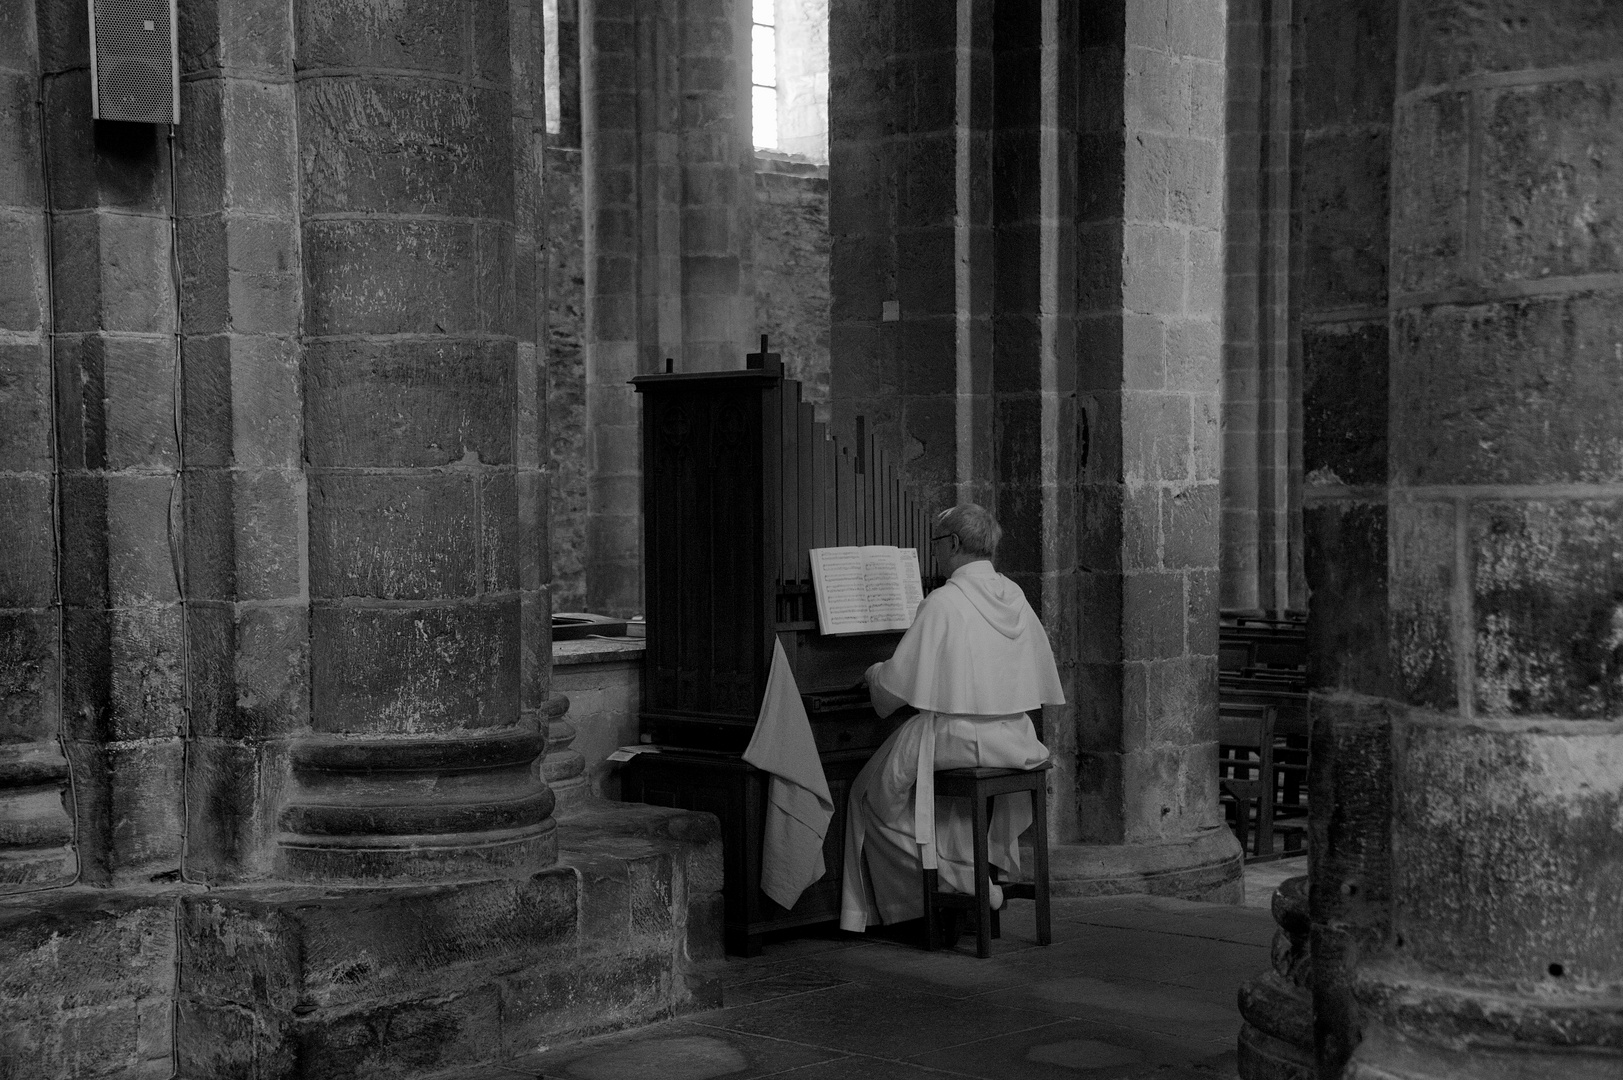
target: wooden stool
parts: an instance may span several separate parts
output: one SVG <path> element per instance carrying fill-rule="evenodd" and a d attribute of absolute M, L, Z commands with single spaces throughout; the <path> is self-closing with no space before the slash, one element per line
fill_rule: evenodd
<path fill-rule="evenodd" d="M 1045 774 L 1053 765 L 1048 760 L 1030 769 L 990 768 L 960 768 L 935 772 L 935 795 L 971 799 L 976 893 L 971 895 L 938 892 L 938 870 L 922 871 L 926 950 L 936 950 L 938 934 L 937 909 L 946 908 L 975 911 L 977 919 L 977 957 L 988 958 L 991 938 L 1000 936 L 999 912 L 990 907 L 990 882 L 997 869 L 989 864 L 988 830 L 994 796 L 1023 791 L 1031 792 L 1035 829 L 1031 883 L 1010 883 L 1002 885 L 1005 898 L 1034 899 L 1038 944 L 1051 944 Z"/>

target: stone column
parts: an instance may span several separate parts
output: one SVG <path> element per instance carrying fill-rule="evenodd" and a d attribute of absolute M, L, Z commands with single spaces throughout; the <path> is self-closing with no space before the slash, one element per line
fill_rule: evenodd
<path fill-rule="evenodd" d="M 0 108 L 0 549 L 7 553 L 0 563 L 0 894 L 66 883 L 76 872 L 67 762 L 60 745 L 60 613 L 56 589 L 55 498 L 46 205 L 39 115 L 34 103 L 39 84 L 39 60 L 32 4 L 9 6 L 0 17 L 0 79 L 5 105 Z"/>
<path fill-rule="evenodd" d="M 584 223 L 582 190 L 580 21 L 578 0 L 559 0 L 557 40 L 547 45 L 557 50 L 559 77 L 559 131 L 546 138 L 543 163 L 547 305 L 545 362 L 550 476 L 549 525 L 554 610 L 579 611 L 586 607 L 586 518 L 588 477 L 584 367 L 585 315 Z"/>
<path fill-rule="evenodd" d="M 187 876 L 212 883 L 265 877 L 273 872 L 278 807 L 287 784 L 288 738 L 309 726 L 308 573 L 299 338 L 301 290 L 292 12 L 271 0 L 232 4 L 206 0 L 186 6 L 181 36 L 183 122 L 177 130 L 177 220 L 182 318 L 182 457 L 185 476 L 184 553 L 189 666 Z"/>
<path fill-rule="evenodd" d="M 303 384 L 308 501 L 311 686 L 310 730 L 292 746 L 295 788 L 282 816 L 281 870 L 291 878 L 326 881 L 526 875 L 556 858 L 553 797 L 532 766 L 546 742 L 539 711 L 546 695 L 545 510 L 535 338 L 533 84 L 536 9 L 499 0 L 393 7 L 334 0 L 301 8 L 295 58 L 304 282 Z"/>
<path fill-rule="evenodd" d="M 1389 172 L 1397 45 L 1396 0 L 1351 6 L 1331 0 L 1294 0 L 1298 99 L 1293 123 L 1301 141 L 1292 199 L 1303 225 L 1297 260 L 1302 283 L 1291 315 L 1301 337 L 1303 375 L 1304 565 L 1310 591 L 1308 637 L 1311 732 L 1310 864 L 1312 1040 L 1277 1052 L 1299 1062 L 1304 1056 L 1329 1076 L 1342 1067 L 1358 1036 L 1358 1008 L 1349 984 L 1354 968 L 1386 935 L 1390 909 L 1390 667 L 1388 647 L 1388 326 Z M 1300 1032 L 1286 1017 L 1249 1014 L 1248 1020 L 1275 1035 Z"/>
<path fill-rule="evenodd" d="M 81 881 L 100 886 L 136 885 L 177 875 L 182 861 L 186 650 L 180 588 L 184 519 L 178 443 L 176 301 L 172 273 L 170 153 L 163 127 L 92 121 L 86 8 L 63 1 L 38 5 L 52 219 L 52 296 L 59 468 L 65 734 L 73 768 Z"/>
<path fill-rule="evenodd" d="M 1043 618 L 1059 660 L 1069 703 L 1042 711 L 1043 736 L 1058 753 L 1053 782 L 1058 791 L 1071 792 L 1076 782 L 1073 729 L 1076 694 L 1077 448 L 1076 217 L 1078 28 L 1074 5 L 1028 2 L 996 4 L 990 24 L 994 73 L 987 111 L 991 124 L 991 239 L 993 286 L 991 401 L 997 514 L 1006 534 L 998 556 L 999 569 L 1019 583 Z M 1054 836 L 1076 838 L 1076 800 L 1054 799 Z"/>
<path fill-rule="evenodd" d="M 682 352 L 676 357 L 684 370 L 725 370 L 742 368 L 744 352 L 756 350 L 753 270 L 754 186 L 755 171 L 750 110 L 751 13 L 746 0 L 682 0 L 679 28 L 680 44 L 676 61 L 678 106 L 675 112 L 679 168 Z"/>
<path fill-rule="evenodd" d="M 1022 582 L 1055 642 L 1070 704 L 1044 713 L 1042 733 L 1055 753 L 1054 885 L 1071 893 L 1144 890 L 1238 900 L 1241 853 L 1217 813 L 1215 751 L 1218 502 L 1224 20 L 1222 7 L 1119 4 L 1083 18 L 1060 3 L 990 4 L 961 0 L 951 29 L 937 8 L 900 4 L 878 16 L 836 3 L 831 8 L 832 389 L 837 423 L 861 412 L 904 461 L 908 483 L 939 506 L 963 497 L 991 504 L 1009 526 L 999 565 Z"/>
<path fill-rule="evenodd" d="M 1623 794 L 1623 602 L 1623 207 L 1616 171 L 1623 160 L 1623 10 L 1608 4 L 1410 0 L 1400 5 L 1397 94 L 1392 147 L 1388 595 L 1393 695 L 1390 931 L 1354 974 L 1364 1030 L 1344 1075 L 1359 1080 L 1456 1076 L 1617 1076 L 1623 1069 L 1623 908 L 1623 832 L 1617 825 Z"/>
<path fill-rule="evenodd" d="M 1288 312 L 1295 267 L 1291 191 L 1295 145 L 1292 133 L 1292 9 L 1300 0 L 1231 0 L 1228 11 L 1224 333 L 1223 478 L 1221 606 L 1226 609 L 1277 610 L 1300 608 L 1307 603 L 1301 565 L 1301 355 Z"/>
<path fill-rule="evenodd" d="M 1077 565 L 1071 603 L 1077 666 L 1073 729 L 1061 744 L 1076 760 L 1074 824 L 1065 821 L 1054 863 L 1055 885 L 1069 892 L 1148 891 L 1238 901 L 1241 854 L 1218 809 L 1215 759 L 1220 351 L 1222 268 L 1224 5 L 1187 5 L 1174 9 L 1126 2 L 1083 22 L 1076 201 L 1078 430 Z"/>
<path fill-rule="evenodd" d="M 831 306 L 830 367 L 831 415 L 837 432 L 851 439 L 858 414 L 899 462 L 903 481 L 928 505 L 945 507 L 962 498 L 992 505 L 995 467 L 992 434 L 993 299 L 992 210 L 992 5 L 981 0 L 959 0 L 951 6 L 873 5 L 852 0 L 832 0 L 829 14 Z"/>
<path fill-rule="evenodd" d="M 581 88 L 586 306 L 585 376 L 588 450 L 586 596 L 592 610 L 625 616 L 642 612 L 639 407 L 628 383 L 638 373 L 661 371 L 669 358 L 683 371 L 740 368 L 754 331 L 754 296 L 750 252 L 753 163 L 749 119 L 749 9 L 744 0 L 581 0 Z"/>

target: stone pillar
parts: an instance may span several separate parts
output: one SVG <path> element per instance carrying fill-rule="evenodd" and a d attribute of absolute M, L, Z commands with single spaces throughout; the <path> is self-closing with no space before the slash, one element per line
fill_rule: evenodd
<path fill-rule="evenodd" d="M 1072 893 L 1143 890 L 1238 900 L 1241 853 L 1217 813 L 1215 751 L 1217 584 L 1224 17 L 1221 6 L 1185 5 L 1174 14 L 1127 2 L 1083 18 L 1061 3 L 992 4 L 962 0 L 950 29 L 938 8 L 905 4 L 874 13 L 835 3 L 831 10 L 832 389 L 837 423 L 862 413 L 904 461 L 908 483 L 937 505 L 966 497 L 991 504 L 1009 525 L 999 565 L 1023 583 L 1055 641 L 1070 704 L 1043 715 L 1043 736 L 1056 753 L 1054 886 Z"/>
<path fill-rule="evenodd" d="M 676 67 L 679 106 L 675 110 L 679 171 L 682 331 L 682 352 L 676 357 L 684 370 L 726 370 L 743 367 L 743 353 L 756 350 L 752 239 L 755 170 L 750 111 L 751 13 L 746 0 L 682 0 Z"/>
<path fill-rule="evenodd" d="M 60 490 L 65 734 L 73 768 L 81 881 L 105 887 L 142 884 L 181 872 L 186 650 L 180 588 L 184 519 L 178 443 L 176 302 L 172 273 L 170 153 L 163 127 L 91 120 L 88 23 L 84 6 L 56 0 L 38 5 L 52 219 L 52 300 Z"/>
<path fill-rule="evenodd" d="M 992 334 L 992 5 L 981 0 L 959 0 L 951 7 L 832 0 L 830 7 L 830 188 L 829 199 L 831 310 L 830 365 L 831 413 L 836 430 L 850 438 L 858 414 L 893 455 L 906 485 L 929 506 L 948 506 L 960 498 L 993 503 Z"/>
<path fill-rule="evenodd" d="M 309 730 L 291 747 L 295 788 L 282 814 L 281 870 L 292 879 L 339 881 L 527 875 L 555 859 L 554 799 L 532 765 L 545 749 L 541 716 L 549 662 L 541 388 L 534 351 L 536 187 L 533 96 L 539 8 L 493 0 L 389 8 L 335 1 L 303 7 L 297 26 L 296 79 L 304 285 L 303 385 L 308 506 L 311 685 Z"/>
<path fill-rule="evenodd" d="M 586 518 L 588 477 L 584 367 L 585 313 L 584 223 L 582 186 L 580 25 L 578 0 L 558 0 L 557 40 L 547 45 L 558 53 L 558 133 L 548 136 L 544 150 L 543 171 L 547 303 L 545 363 L 550 476 L 549 525 L 553 579 L 551 595 L 556 611 L 582 611 L 586 606 Z"/>
<path fill-rule="evenodd" d="M 0 17 L 0 79 L 5 105 L 0 107 L 0 389 L 0 549 L 7 553 L 0 563 L 0 894 L 66 883 L 76 872 L 67 761 L 60 746 L 60 615 L 56 587 L 54 451 L 46 204 L 39 115 L 34 103 L 39 84 L 39 60 L 32 4 L 9 6 Z"/>
<path fill-rule="evenodd" d="M 1072 792 L 1077 781 L 1074 732 L 1077 650 L 1074 596 L 1076 578 L 1077 386 L 1075 186 L 1077 151 L 1078 26 L 1074 5 L 1029 2 L 996 4 L 992 17 L 993 73 L 991 100 L 985 104 L 990 127 L 992 297 L 991 340 L 992 449 L 995 456 L 996 512 L 1006 534 L 998 556 L 999 569 L 1019 583 L 1043 618 L 1060 662 L 1068 703 L 1042 711 L 1043 736 L 1058 755 L 1052 780 L 1058 791 Z M 1054 799 L 1053 835 L 1069 840 L 1078 836 L 1076 799 Z"/>
<path fill-rule="evenodd" d="M 1358 1007 L 1351 990 L 1352 971 L 1386 935 L 1390 910 L 1390 666 L 1388 648 L 1388 519 L 1387 492 L 1389 171 L 1398 28 L 1396 0 L 1350 5 L 1329 0 L 1294 0 L 1298 99 L 1293 123 L 1301 142 L 1292 199 L 1303 225 L 1297 260 L 1302 282 L 1291 314 L 1301 339 L 1303 375 L 1304 563 L 1309 590 L 1308 671 L 1311 722 L 1310 828 L 1313 1039 L 1291 1049 L 1334 1076 L 1357 1041 Z M 1256 1014 L 1250 1021 L 1275 1036 L 1300 1030 L 1294 1022 L 1272 1023 Z"/>
<path fill-rule="evenodd" d="M 1218 809 L 1215 759 L 1219 426 L 1225 22 L 1223 5 L 1185 5 L 1173 10 L 1127 2 L 1083 24 L 1075 241 L 1078 261 L 1078 533 L 1073 608 L 1076 673 L 1074 733 L 1062 745 L 1076 755 L 1075 815 L 1053 862 L 1056 885 L 1069 892 L 1150 891 L 1239 901 L 1241 854 Z"/>
<path fill-rule="evenodd" d="M 1378 953 L 1358 965 L 1353 990 L 1362 1007 L 1362 1038 L 1343 1075 L 1359 1080 L 1471 1076 L 1617 1076 L 1623 1069 L 1623 1024 L 1615 1004 L 1623 981 L 1623 832 L 1623 734 L 1619 733 L 1623 487 L 1623 193 L 1615 175 L 1623 156 L 1623 11 L 1611 4 L 1508 2 L 1488 8 L 1458 0 L 1406 0 L 1399 8 L 1397 98 L 1392 140 L 1388 596 L 1393 696 L 1390 928 Z"/>
<path fill-rule="evenodd" d="M 628 616 L 642 612 L 639 407 L 628 383 L 636 374 L 661 370 L 669 358 L 683 371 L 739 368 L 754 331 L 754 294 L 750 257 L 754 165 L 749 121 L 749 9 L 744 0 L 581 0 L 583 197 L 585 224 L 585 373 L 588 446 L 586 596 L 592 610 Z"/>
<path fill-rule="evenodd" d="M 1296 142 L 1292 130 L 1292 9 L 1303 0 L 1231 0 L 1228 10 L 1224 332 L 1223 478 L 1221 606 L 1225 609 L 1268 610 L 1300 609 L 1306 602 L 1301 553 L 1301 353 L 1289 315 L 1292 284 L 1298 269 L 1292 256 L 1295 215 L 1290 201 Z"/>
<path fill-rule="evenodd" d="M 285 6 L 263 0 L 241 5 L 208 0 L 186 6 L 181 41 L 183 122 L 177 130 L 177 220 L 182 318 L 182 459 L 185 478 L 184 549 L 189 668 L 187 876 L 213 882 L 260 878 L 273 873 L 278 806 L 287 783 L 288 738 L 309 726 L 308 574 L 299 334 L 302 294 L 293 59 L 293 19 Z"/>

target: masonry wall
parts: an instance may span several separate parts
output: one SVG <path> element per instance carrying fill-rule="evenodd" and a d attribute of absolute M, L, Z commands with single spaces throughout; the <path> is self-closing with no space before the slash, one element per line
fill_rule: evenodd
<path fill-rule="evenodd" d="M 545 225 L 548 283 L 546 393 L 551 474 L 550 507 L 552 528 L 553 600 L 556 611 L 586 610 L 586 515 L 589 468 L 584 357 L 585 328 L 584 247 L 581 180 L 580 149 L 548 144 L 544 155 Z"/>
<path fill-rule="evenodd" d="M 827 420 L 829 389 L 829 322 L 830 302 L 827 168 L 786 160 L 772 154 L 758 156 L 755 178 L 754 266 L 755 270 L 755 320 L 760 333 L 769 335 L 772 351 L 782 354 L 786 376 L 802 382 L 802 399 L 817 404 L 820 419 Z"/>

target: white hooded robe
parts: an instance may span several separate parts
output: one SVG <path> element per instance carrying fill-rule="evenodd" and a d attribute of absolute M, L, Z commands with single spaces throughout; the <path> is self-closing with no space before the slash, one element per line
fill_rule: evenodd
<path fill-rule="evenodd" d="M 922 917 L 920 870 L 935 867 L 945 888 L 974 893 L 971 811 L 965 799 L 934 799 L 933 775 L 936 769 L 967 767 L 1031 768 L 1049 757 L 1026 713 L 1045 704 L 1063 704 L 1064 698 L 1047 636 L 1017 584 L 996 572 L 988 560 L 962 565 L 947 583 L 926 598 L 891 659 L 869 670 L 869 683 L 921 710 L 889 737 L 857 777 L 850 792 L 845 839 L 841 928 L 859 932 L 872 925 Z M 1031 823 L 1030 795 L 1017 793 L 996 798 L 989 833 L 989 860 L 1011 876 L 1019 871 L 1018 835 Z"/>

